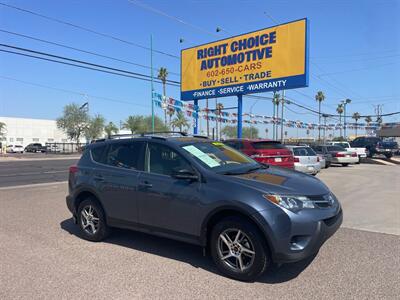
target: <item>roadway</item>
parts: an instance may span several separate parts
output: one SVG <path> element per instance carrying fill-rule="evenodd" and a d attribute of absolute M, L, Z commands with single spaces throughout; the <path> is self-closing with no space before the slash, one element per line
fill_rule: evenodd
<path fill-rule="evenodd" d="M 14 186 L 43 183 L 64 181 L 68 179 L 68 167 L 77 162 L 77 158 L 69 158 L 65 159 L 39 159 L 11 161 L 0 161 L 0 187 Z"/>

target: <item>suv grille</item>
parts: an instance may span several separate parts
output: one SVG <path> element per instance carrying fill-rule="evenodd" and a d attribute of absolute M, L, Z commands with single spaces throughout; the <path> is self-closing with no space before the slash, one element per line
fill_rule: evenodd
<path fill-rule="evenodd" d="M 326 208 L 334 206 L 335 200 L 334 196 L 330 194 L 325 194 L 327 195 L 308 196 L 309 199 L 313 201 L 316 206 L 320 208 Z"/>

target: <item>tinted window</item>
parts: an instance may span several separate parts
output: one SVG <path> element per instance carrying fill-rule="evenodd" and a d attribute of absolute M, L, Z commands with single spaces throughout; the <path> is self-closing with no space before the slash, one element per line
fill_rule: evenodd
<path fill-rule="evenodd" d="M 296 147 L 292 149 L 295 156 L 314 156 L 317 154 L 309 147 Z"/>
<path fill-rule="evenodd" d="M 140 142 L 130 142 L 126 143 L 113 143 L 109 146 L 107 154 L 105 158 L 105 163 L 112 166 L 130 169 L 139 169 L 139 158 L 141 153 L 141 149 L 142 143 Z"/>
<path fill-rule="evenodd" d="M 259 150 L 268 149 L 286 149 L 286 147 L 280 143 L 275 141 L 261 141 L 259 142 L 255 142 L 251 143 L 253 147 L 254 148 Z"/>
<path fill-rule="evenodd" d="M 145 167 L 145 171 L 153 173 L 161 174 L 170 176 L 177 171 L 185 169 L 188 170 L 192 170 L 192 168 L 185 158 L 169 147 L 161 144 L 149 143 L 146 150 Z"/>
<path fill-rule="evenodd" d="M 343 147 L 339 146 L 329 146 L 327 147 L 328 151 L 346 151 Z"/>
<path fill-rule="evenodd" d="M 230 141 L 226 142 L 225 143 L 225 144 L 233 148 L 238 149 L 240 148 L 240 146 L 238 142 Z"/>
<path fill-rule="evenodd" d="M 95 147 L 91 149 L 91 154 L 94 161 L 101 163 L 105 163 L 104 151 L 106 147 L 107 146 L 103 145 L 99 147 Z"/>
<path fill-rule="evenodd" d="M 322 147 L 320 146 L 313 146 L 312 149 L 318 153 L 322 153 L 323 151 Z"/>

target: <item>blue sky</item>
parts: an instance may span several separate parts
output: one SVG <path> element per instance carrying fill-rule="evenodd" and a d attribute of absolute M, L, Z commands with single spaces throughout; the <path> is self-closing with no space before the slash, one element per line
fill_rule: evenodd
<path fill-rule="evenodd" d="M 73 0 L 47 1 L 0 0 L 6 3 L 124 39 L 148 47 L 152 33 L 154 49 L 178 56 L 181 49 L 223 38 L 275 25 L 271 18 L 280 23 L 306 17 L 310 20 L 310 87 L 287 91 L 287 97 L 312 108 L 318 108 L 313 96 L 319 89 L 325 92 L 326 100 L 322 105 L 322 112 L 333 113 L 340 99 L 349 98 L 353 101 L 348 107 L 348 115 L 356 111 L 362 114 L 374 114 L 373 104 L 383 104 L 383 112 L 400 111 L 399 65 L 400 60 L 399 37 L 400 22 L 398 16 L 400 1 L 391 0 L 273 1 L 198 1 L 154 0 L 150 1 L 106 0 L 77 1 Z M 54 119 L 60 116 L 63 106 L 71 102 L 82 103 L 89 100 L 91 114 L 99 113 L 117 124 L 131 114 L 150 114 L 150 83 L 36 60 L 0 52 L 0 116 L 9 116 Z M 0 5 L 0 29 L 27 35 L 149 66 L 151 61 L 149 51 L 5 7 Z M 141 73 L 150 74 L 149 69 L 105 59 L 55 46 L 0 32 L 0 38 L 3 43 L 71 57 Z M 171 73 L 180 73 L 180 59 L 158 54 L 154 54 L 154 65 L 167 67 L 170 73 L 169 79 L 179 81 L 179 76 Z M 262 100 L 244 99 L 244 111 L 248 112 L 252 104 L 254 113 L 272 115 L 272 103 Z M 287 119 L 317 122 L 317 116 L 290 105 L 291 110 L 284 115 Z M 86 96 L 43 88 L 3 78 L 3 76 L 19 80 L 81 93 Z M 167 94 L 179 99 L 179 87 L 167 87 Z M 235 105 L 235 97 L 219 98 L 226 107 Z M 399 116 L 385 118 L 384 122 L 400 121 Z M 133 3 L 143 3 L 154 10 Z M 216 27 L 222 27 L 223 31 L 216 33 Z M 99 99 L 91 96 L 105 97 L 110 100 Z M 156 90 L 161 91 L 161 86 L 156 84 Z M 184 39 L 184 43 L 179 43 L 180 38 Z M 162 111 L 156 110 L 161 117 Z"/>

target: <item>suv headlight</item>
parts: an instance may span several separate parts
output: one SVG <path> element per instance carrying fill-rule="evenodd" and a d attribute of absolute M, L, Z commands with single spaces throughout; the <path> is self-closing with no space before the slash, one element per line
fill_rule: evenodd
<path fill-rule="evenodd" d="M 308 198 L 304 196 L 293 196 L 289 195 L 287 196 L 283 195 L 269 194 L 264 194 L 263 197 L 273 203 L 280 206 L 293 212 L 297 212 L 305 208 L 315 208 L 314 202 Z"/>

